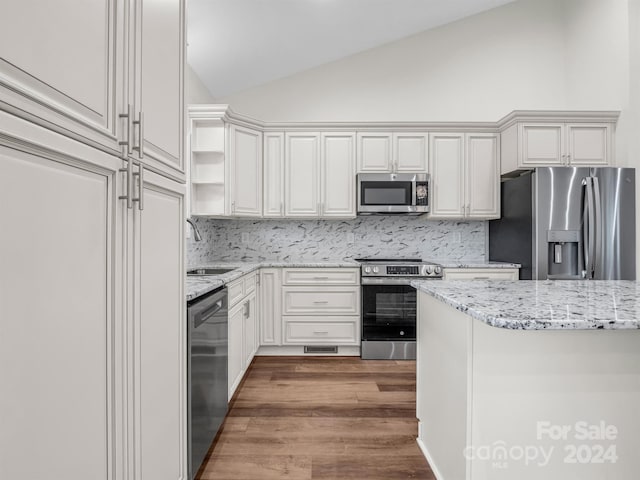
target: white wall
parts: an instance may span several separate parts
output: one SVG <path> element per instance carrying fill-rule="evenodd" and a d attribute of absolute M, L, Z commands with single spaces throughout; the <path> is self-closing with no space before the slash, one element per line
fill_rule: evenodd
<path fill-rule="evenodd" d="M 220 103 L 229 103 L 234 110 L 261 119 L 275 121 L 307 121 L 322 120 L 339 121 L 432 120 L 436 121 L 479 120 L 495 121 L 513 109 L 565 108 L 565 94 L 563 70 L 564 50 L 563 10 L 558 0 L 526 0 L 508 5 L 301 73 L 220 99 Z"/>
<path fill-rule="evenodd" d="M 201 80 L 190 65 L 186 64 L 185 75 L 185 96 L 187 105 L 194 104 L 207 104 L 216 103 L 213 97 L 209 92 Z"/>

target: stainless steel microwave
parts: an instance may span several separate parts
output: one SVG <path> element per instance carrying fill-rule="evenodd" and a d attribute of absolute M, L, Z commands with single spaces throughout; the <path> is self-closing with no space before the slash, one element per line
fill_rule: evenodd
<path fill-rule="evenodd" d="M 424 173 L 369 173 L 357 175 L 357 214 L 410 214 L 417 215 L 429 212 L 429 175 Z"/>

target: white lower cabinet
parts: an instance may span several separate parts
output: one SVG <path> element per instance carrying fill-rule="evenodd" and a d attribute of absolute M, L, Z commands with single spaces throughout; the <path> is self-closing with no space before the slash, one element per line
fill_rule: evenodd
<path fill-rule="evenodd" d="M 519 280 L 519 268 L 443 268 L 443 280 Z"/>
<path fill-rule="evenodd" d="M 229 294 L 228 335 L 228 399 L 231 400 L 258 348 L 258 323 L 259 313 L 257 309 L 257 296 L 258 273 L 252 272 L 234 281 L 227 285 Z"/>
<path fill-rule="evenodd" d="M 359 270 L 355 268 L 284 268 L 282 272 L 282 345 L 348 345 L 352 346 L 359 345 L 360 337 L 360 297 Z"/>
<path fill-rule="evenodd" d="M 186 476 L 186 387 L 183 242 L 184 234 L 184 185 L 148 172 L 136 176 L 134 196 L 141 199 L 130 205 L 117 197 L 127 194 L 124 161 L 0 111 L 3 139 L 0 146 L 0 223 L 15 229 L 16 235 L 0 235 L 0 251 L 4 253 L 0 273 L 0 373 L 3 387 L 0 404 L 0 478 L 29 478 L 178 480 Z"/>
<path fill-rule="evenodd" d="M 279 346 L 282 342 L 281 294 L 281 269 L 277 268 L 266 268 L 261 270 L 260 274 L 261 278 L 260 283 L 259 299 L 260 305 L 259 309 L 260 339 L 260 345 L 271 346 Z"/>

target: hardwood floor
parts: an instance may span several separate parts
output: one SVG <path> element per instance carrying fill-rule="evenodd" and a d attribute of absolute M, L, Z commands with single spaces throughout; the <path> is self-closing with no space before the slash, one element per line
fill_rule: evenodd
<path fill-rule="evenodd" d="M 417 446 L 417 421 L 415 417 L 415 361 L 364 361 L 356 357 L 256 357 L 231 403 L 229 413 L 218 437 L 199 472 L 198 480 L 343 479 L 373 480 L 410 479 L 436 479 Z"/>

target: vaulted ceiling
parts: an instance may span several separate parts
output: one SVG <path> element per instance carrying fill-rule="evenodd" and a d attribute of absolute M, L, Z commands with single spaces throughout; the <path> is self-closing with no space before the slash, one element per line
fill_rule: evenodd
<path fill-rule="evenodd" d="M 367 50 L 514 1 L 510 0 L 188 0 L 188 62 L 214 97 L 218 98 Z"/>

